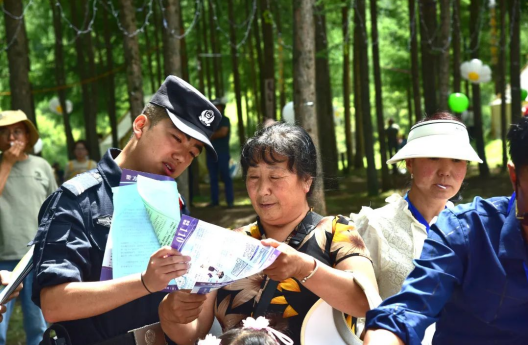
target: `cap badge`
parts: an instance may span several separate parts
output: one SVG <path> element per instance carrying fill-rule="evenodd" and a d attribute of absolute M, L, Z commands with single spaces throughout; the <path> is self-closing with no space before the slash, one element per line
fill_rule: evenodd
<path fill-rule="evenodd" d="M 204 110 L 199 117 L 199 119 L 203 125 L 207 126 L 209 127 L 214 120 L 215 116 L 213 111 L 211 110 Z"/>

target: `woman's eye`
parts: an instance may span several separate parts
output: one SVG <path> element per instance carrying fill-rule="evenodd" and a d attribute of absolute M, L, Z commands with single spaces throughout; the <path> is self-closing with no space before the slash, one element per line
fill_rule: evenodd
<path fill-rule="evenodd" d="M 455 159 L 451 160 L 455 163 L 458 163 L 462 161 L 458 159 L 457 159 Z"/>
<path fill-rule="evenodd" d="M 252 179 L 253 180 L 258 179 L 258 176 L 248 176 L 248 179 Z"/>

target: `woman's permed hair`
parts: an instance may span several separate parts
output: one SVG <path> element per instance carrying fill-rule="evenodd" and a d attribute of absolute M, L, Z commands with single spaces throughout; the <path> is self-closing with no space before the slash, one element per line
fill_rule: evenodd
<path fill-rule="evenodd" d="M 269 334 L 267 330 L 264 329 L 258 330 L 246 328 L 236 328 L 228 331 L 223 334 L 218 338 L 221 339 L 221 345 L 277 345 L 278 343 L 271 334 Z"/>
<path fill-rule="evenodd" d="M 253 137 L 248 140 L 242 149 L 241 158 L 241 163 L 243 170 L 243 177 L 246 178 L 249 167 L 254 167 L 260 162 L 264 162 L 271 165 L 285 161 L 280 159 L 279 155 L 287 158 L 287 165 L 289 170 L 296 173 L 299 178 L 312 178 L 312 184 L 307 196 L 310 196 L 313 192 L 317 175 L 317 153 L 313 142 L 310 136 L 302 127 L 282 122 L 278 122 L 270 126 L 263 128 L 257 131 Z"/>
<path fill-rule="evenodd" d="M 518 173 L 522 167 L 528 166 L 528 117 L 524 116 L 517 124 L 512 124 L 509 130 L 508 135 L 509 149 L 510 157 L 515 167 Z"/>

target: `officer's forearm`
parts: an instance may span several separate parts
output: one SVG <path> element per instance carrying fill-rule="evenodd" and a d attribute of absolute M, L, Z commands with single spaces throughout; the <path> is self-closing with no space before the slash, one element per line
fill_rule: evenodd
<path fill-rule="evenodd" d="M 364 345 L 405 345 L 403 341 L 397 336 L 393 333 L 389 331 L 382 329 L 377 329 L 373 330 L 367 330 L 364 341 Z"/>
<path fill-rule="evenodd" d="M 40 294 L 41 300 L 41 308 L 45 319 L 49 322 L 56 322 L 81 319 L 98 315 L 109 311 L 148 294 L 140 279 L 140 274 L 138 274 L 112 280 L 96 282 L 75 282 L 52 286 L 43 288 Z"/>

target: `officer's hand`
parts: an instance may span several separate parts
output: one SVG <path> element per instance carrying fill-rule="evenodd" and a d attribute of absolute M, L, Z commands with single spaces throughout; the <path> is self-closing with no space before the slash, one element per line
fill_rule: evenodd
<path fill-rule="evenodd" d="M 11 279 L 10 277 L 12 272 L 4 270 L 0 270 L 0 285 L 2 285 L 6 286 L 10 283 Z M 8 298 L 6 302 L 18 297 L 19 293 L 23 286 L 22 282 Z M 2 312 L 0 312 L 0 315 L 5 312 L 5 310 Z"/>
<path fill-rule="evenodd" d="M 191 259 L 189 256 L 184 256 L 175 249 L 168 246 L 165 246 L 154 253 L 151 257 L 146 271 L 142 273 L 143 281 L 149 291 L 154 292 L 162 290 L 168 286 L 168 284 L 171 280 L 186 274 L 189 268 L 189 263 Z"/>
<path fill-rule="evenodd" d="M 203 304 L 207 300 L 207 295 L 197 294 L 193 294 L 183 291 L 176 291 L 165 296 L 161 303 L 160 303 L 158 312 L 162 323 L 168 323 L 187 324 L 197 319 L 202 310 Z"/>
<path fill-rule="evenodd" d="M 12 145 L 8 150 L 4 151 L 3 155 L 3 159 L 7 164 L 14 165 L 16 162 L 24 160 L 26 157 L 26 155 L 24 151 L 26 146 L 26 143 L 22 141 L 15 141 L 10 144 Z"/>

